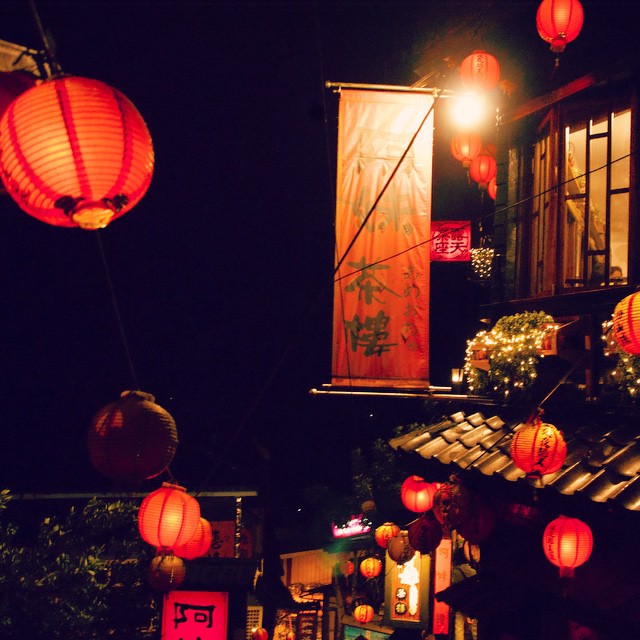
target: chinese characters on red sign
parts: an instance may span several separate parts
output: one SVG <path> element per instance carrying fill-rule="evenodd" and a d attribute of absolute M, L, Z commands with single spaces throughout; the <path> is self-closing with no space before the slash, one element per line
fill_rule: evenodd
<path fill-rule="evenodd" d="M 228 619 L 228 592 L 180 591 L 172 591 L 164 595 L 162 623 L 162 640 L 226 640 Z"/>
<path fill-rule="evenodd" d="M 430 249 L 431 261 L 470 261 L 471 253 L 471 226 L 470 221 L 432 221 L 431 226 L 431 236 Z"/>

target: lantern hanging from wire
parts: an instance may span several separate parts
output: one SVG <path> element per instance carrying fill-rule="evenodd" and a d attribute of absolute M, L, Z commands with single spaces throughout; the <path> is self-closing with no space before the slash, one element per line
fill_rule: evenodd
<path fill-rule="evenodd" d="M 477 50 L 462 60 L 459 70 L 461 80 L 465 89 L 472 91 L 486 91 L 494 89 L 499 84 L 500 74 L 500 66 L 498 60 L 491 54 L 485 51 Z"/>
<path fill-rule="evenodd" d="M 418 513 L 423 513 L 431 509 L 433 505 L 433 497 L 438 487 L 435 483 L 426 482 L 421 476 L 413 475 L 405 479 L 401 487 L 401 500 L 403 504 L 408 510 Z"/>
<path fill-rule="evenodd" d="M 379 546 L 386 549 L 390 540 L 400 533 L 400 527 L 394 523 L 390 522 L 386 522 L 376 528 L 374 535 L 376 541 Z"/>
<path fill-rule="evenodd" d="M 143 481 L 157 476 L 167 469 L 174 457 L 178 443 L 178 439 L 175 421 L 169 413 L 157 404 L 153 395 L 138 390 L 122 392 L 119 399 L 101 408 L 93 418 L 87 437 L 87 442 L 90 459 L 95 469 L 104 476 L 120 483 L 137 485 Z"/>
<path fill-rule="evenodd" d="M 370 556 L 362 560 L 360 564 L 359 569 L 361 575 L 367 579 L 372 579 L 380 575 L 382 568 L 382 563 L 380 559 L 372 556 Z"/>
<path fill-rule="evenodd" d="M 441 523 L 438 521 L 432 511 L 423 514 L 408 526 L 407 534 L 409 543 L 411 547 L 422 554 L 426 554 L 436 549 L 440 543 L 443 537 L 443 531 Z"/>
<path fill-rule="evenodd" d="M 487 188 L 487 192 L 490 198 L 495 201 L 496 200 L 497 192 L 497 186 L 496 177 L 494 176 L 488 183 Z"/>
<path fill-rule="evenodd" d="M 487 191 L 489 182 L 496 177 L 497 169 L 496 159 L 491 155 L 487 153 L 481 153 L 472 159 L 469 166 L 469 175 L 477 183 L 481 191 Z"/>
<path fill-rule="evenodd" d="M 196 558 L 203 557 L 211 547 L 213 535 L 211 523 L 204 518 L 200 517 L 196 532 L 192 538 L 184 544 L 176 547 L 173 550 L 174 555 L 186 560 L 192 560 Z"/>
<path fill-rule="evenodd" d="M 464 168 L 468 168 L 472 159 L 478 155 L 482 149 L 482 142 L 480 136 L 474 133 L 462 131 L 454 135 L 451 141 L 451 152 L 454 158 L 462 163 Z"/>
<path fill-rule="evenodd" d="M 186 569 L 182 559 L 172 554 L 160 554 L 152 559 L 148 570 L 147 577 L 149 584 L 156 589 L 160 591 L 168 591 L 177 588 L 183 583 L 186 576 Z"/>
<path fill-rule="evenodd" d="M 252 630 L 252 640 L 268 640 L 268 633 L 266 629 L 262 627 L 258 627 L 258 628 Z"/>
<path fill-rule="evenodd" d="M 554 473 L 562 467 L 566 458 L 567 448 L 562 432 L 550 423 L 543 423 L 538 415 L 526 423 L 516 432 L 513 438 L 510 451 L 514 464 L 532 478 L 539 478 L 543 475 Z"/>
<path fill-rule="evenodd" d="M 392 538 L 389 542 L 387 549 L 390 558 L 399 565 L 405 564 L 407 562 L 412 559 L 416 551 L 411 545 L 408 538 L 408 533 L 405 531 L 401 531 L 398 535 Z"/>
<path fill-rule="evenodd" d="M 536 15 L 536 27 L 541 38 L 549 44 L 552 52 L 558 54 L 562 53 L 568 43 L 573 41 L 580 33 L 583 25 L 584 15 L 583 8 L 579 0 L 543 0 L 538 7 Z"/>
<path fill-rule="evenodd" d="M 199 504 L 195 498 L 186 493 L 185 488 L 171 483 L 163 483 L 162 487 L 147 495 L 141 503 L 138 514 L 138 527 L 142 538 L 149 544 L 161 550 L 170 550 L 183 545 L 190 541 L 195 534 L 201 517 Z"/>
<path fill-rule="evenodd" d="M 640 356 L 640 293 L 635 292 L 619 301 L 614 310 L 612 321 L 612 334 L 619 347 L 625 352 L 631 355 Z"/>
<path fill-rule="evenodd" d="M 573 577 L 575 568 L 585 563 L 590 557 L 593 547 L 593 539 L 592 532 L 589 526 L 581 520 L 561 515 L 547 525 L 544 531 L 542 544 L 545 555 L 550 562 L 560 568 L 560 577 Z"/>
<path fill-rule="evenodd" d="M 102 228 L 134 207 L 148 191 L 154 168 L 154 151 L 147 125 L 134 105 L 119 91 L 99 81 L 81 77 L 65 76 L 47 80 L 19 95 L 6 109 L 0 121 L 0 164 L 2 181 L 8 193 L 26 213 L 46 223 L 57 226 L 90 229 Z"/>
<path fill-rule="evenodd" d="M 452 477 L 449 482 L 441 484 L 435 494 L 434 499 L 433 512 L 435 517 L 443 526 L 445 530 L 444 533 L 448 538 L 451 530 L 459 526 L 470 514 L 471 500 L 471 496 L 468 491 L 456 477 Z"/>
<path fill-rule="evenodd" d="M 355 620 L 361 623 L 365 624 L 369 622 L 373 619 L 374 615 L 374 611 L 372 606 L 367 604 L 361 604 L 356 606 L 353 613 Z"/>

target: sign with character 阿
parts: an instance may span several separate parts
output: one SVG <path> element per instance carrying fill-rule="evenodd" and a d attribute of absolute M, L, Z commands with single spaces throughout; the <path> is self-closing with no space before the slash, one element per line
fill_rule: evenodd
<path fill-rule="evenodd" d="M 228 592 L 187 591 L 172 591 L 164 595 L 162 622 L 162 640 L 226 640 L 227 636 L 228 612 Z"/>

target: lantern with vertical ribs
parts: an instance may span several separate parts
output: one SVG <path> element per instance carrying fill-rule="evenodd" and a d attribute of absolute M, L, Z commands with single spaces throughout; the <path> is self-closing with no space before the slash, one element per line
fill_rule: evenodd
<path fill-rule="evenodd" d="M 176 546 L 173 551 L 175 555 L 183 559 L 190 560 L 204 556 L 211 547 L 212 539 L 212 527 L 209 521 L 201 517 L 194 536 L 187 542 L 180 546 Z"/>
<path fill-rule="evenodd" d="M 469 174 L 472 179 L 478 183 L 478 187 L 483 191 L 489 190 L 488 189 L 489 182 L 496 177 L 497 169 L 496 159 L 488 153 L 481 153 L 472 159 L 469 166 Z"/>
<path fill-rule="evenodd" d="M 497 86 L 500 78 L 500 66 L 497 59 L 493 55 L 481 50 L 477 50 L 462 60 L 460 67 L 460 77 L 464 87 L 468 90 L 472 90 L 485 91 L 493 89 Z"/>
<path fill-rule="evenodd" d="M 567 44 L 575 39 L 581 31 L 583 25 L 584 15 L 583 9 L 579 0 L 543 0 L 539 5 L 536 16 L 536 27 L 541 38 L 550 45 L 551 51 L 558 54 L 563 52 Z"/>
<path fill-rule="evenodd" d="M 46 223 L 57 226 L 91 229 L 102 228 L 134 207 L 146 193 L 151 181 L 154 165 L 154 154 L 151 138 L 145 122 L 133 104 L 119 91 L 99 81 L 81 77 L 66 76 L 48 80 L 22 93 L 7 107 L 0 121 L 0 160 L 1 178 L 8 193 L 26 213 Z"/>
<path fill-rule="evenodd" d="M 543 536 L 543 548 L 545 555 L 550 562 L 560 568 L 560 577 L 573 577 L 575 568 L 585 563 L 590 557 L 593 546 L 593 537 L 590 527 L 582 521 L 576 518 L 572 518 L 561 515 L 546 526 Z"/>
<path fill-rule="evenodd" d="M 433 507 L 433 498 L 437 489 L 437 484 L 426 482 L 421 476 L 413 475 L 406 478 L 401 487 L 401 500 L 403 504 L 408 510 L 418 513 L 424 513 Z"/>
<path fill-rule="evenodd" d="M 382 568 L 382 564 L 381 560 L 375 557 L 371 556 L 364 559 L 361 561 L 359 569 L 361 575 L 367 579 L 371 579 L 376 577 L 380 575 Z"/>
<path fill-rule="evenodd" d="M 567 451 L 567 447 L 562 433 L 552 424 L 544 423 L 537 417 L 533 422 L 528 422 L 517 431 L 512 441 L 511 448 L 511 456 L 515 465 L 522 470 L 529 476 L 535 478 L 558 471 L 564 463 Z"/>
<path fill-rule="evenodd" d="M 387 548 L 389 541 L 400 533 L 400 529 L 399 526 L 391 522 L 386 522 L 376 528 L 374 536 L 378 545 L 383 548 Z"/>
<path fill-rule="evenodd" d="M 373 608 L 369 605 L 365 604 L 359 604 L 354 610 L 354 616 L 355 620 L 361 623 L 367 623 L 371 621 L 374 616 L 374 612 Z"/>
<path fill-rule="evenodd" d="M 622 299 L 615 307 L 612 320 L 612 334 L 618 346 L 625 352 L 631 355 L 640 356 L 640 294 L 636 292 Z"/>
<path fill-rule="evenodd" d="M 471 160 L 481 152 L 482 146 L 481 138 L 476 134 L 469 132 L 459 132 L 451 139 L 451 151 L 454 158 L 462 163 L 463 167 L 468 168 Z"/>

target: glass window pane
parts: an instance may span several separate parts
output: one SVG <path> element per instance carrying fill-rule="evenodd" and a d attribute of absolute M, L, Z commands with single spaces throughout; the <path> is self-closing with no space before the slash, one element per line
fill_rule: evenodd
<path fill-rule="evenodd" d="M 613 194 L 611 200 L 611 235 L 610 239 L 611 245 L 611 284 L 625 284 L 628 273 L 628 247 L 629 225 L 629 193 Z M 620 272 L 614 272 L 614 267 L 620 267 Z"/>
<path fill-rule="evenodd" d="M 629 188 L 630 158 L 630 134 L 631 114 L 629 109 L 620 113 L 614 115 L 612 130 L 612 165 L 611 169 L 612 189 Z"/>

